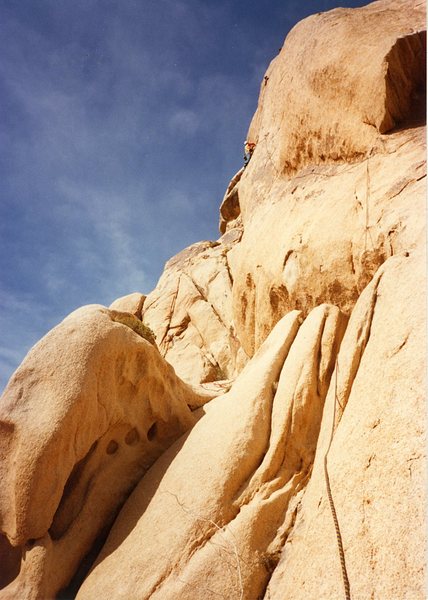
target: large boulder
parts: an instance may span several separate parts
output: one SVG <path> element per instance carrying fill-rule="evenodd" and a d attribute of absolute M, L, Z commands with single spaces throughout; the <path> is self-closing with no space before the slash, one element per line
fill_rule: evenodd
<path fill-rule="evenodd" d="M 316 447 L 324 400 L 346 320 L 336 307 L 324 305 L 315 309 L 302 324 L 299 312 L 294 310 L 282 319 L 227 393 L 206 405 L 206 413 L 190 432 L 179 440 L 163 455 L 143 478 L 119 515 L 95 566 L 78 593 L 78 600 L 87 600 L 98 597 L 173 600 L 179 598 L 183 600 L 222 597 L 256 599 L 266 586 L 270 574 L 273 546 L 278 550 L 278 532 L 290 500 L 304 485 L 309 475 Z"/>
<path fill-rule="evenodd" d="M 23 554 L 20 574 L 10 587 L 3 590 L 1 597 L 38 598 L 52 597 L 68 583 L 82 560 L 101 536 L 105 535 L 118 510 L 144 472 L 164 450 L 197 420 L 190 409 L 207 401 L 207 394 L 196 392 L 178 378 L 173 369 L 160 355 L 157 348 L 128 326 L 116 321 L 117 314 L 139 321 L 134 316 L 93 305 L 75 311 L 41 340 L 31 351 L 11 379 L 0 401 L 0 476 L 2 483 L 0 491 L 0 529 L 7 538 L 1 538 L 5 555 L 17 557 L 12 547 L 21 547 Z M 14 559 L 4 561 L 12 579 L 18 569 Z"/>
<path fill-rule="evenodd" d="M 352 598 L 358 600 L 369 598 L 423 600 L 426 596 L 426 418 L 426 383 L 424 366 L 426 357 L 426 273 L 424 252 L 406 257 L 393 257 L 388 260 L 361 296 L 351 317 L 338 357 L 337 366 L 327 398 L 314 467 L 308 488 L 299 504 L 295 523 L 289 531 L 279 564 L 272 577 L 265 597 L 274 600 L 290 598 L 297 600 L 345 597 L 338 537 L 343 547 L 343 558 Z M 327 473 L 340 531 L 335 530 L 331 504 L 328 499 L 324 461 L 330 444 L 327 460 Z"/>
<path fill-rule="evenodd" d="M 109 307 L 110 309 L 115 310 L 122 312 L 129 312 L 141 320 L 143 306 L 146 296 L 138 292 L 133 292 L 135 293 L 128 294 L 115 300 Z"/>
<path fill-rule="evenodd" d="M 189 383 L 196 384 L 234 378 L 248 359 L 237 340 L 232 310 L 232 282 L 228 259 L 231 250 L 239 241 L 242 233 L 238 228 L 228 232 L 216 242 L 199 242 L 187 248 L 169 260 L 155 290 L 148 295 L 144 304 L 143 321 L 154 331 L 160 352 L 174 367 L 178 375 Z"/>
<path fill-rule="evenodd" d="M 298 23 L 289 33 L 279 54 L 271 63 L 262 84 L 258 107 L 246 138 L 257 144 L 256 149 L 240 185 L 240 204 L 245 214 L 251 204 L 241 195 L 247 181 L 257 179 L 258 185 L 282 175 L 296 172 L 306 166 L 328 163 L 361 161 L 372 148 L 381 145 L 381 136 L 395 127 L 423 122 L 425 118 L 424 97 L 425 93 L 426 43 L 425 4 L 416 0 L 379 0 L 357 9 L 337 9 L 313 15 Z"/>
<path fill-rule="evenodd" d="M 262 85 L 258 108 L 248 133 L 248 139 L 258 143 L 253 155 L 239 182 L 239 208 L 244 230 L 242 241 L 228 255 L 233 282 L 233 313 L 237 336 L 247 355 L 251 356 L 280 317 L 289 310 L 300 309 L 305 314 L 320 303 L 331 302 L 349 315 L 361 292 L 382 263 L 391 255 L 414 248 L 424 237 L 426 164 L 425 160 L 424 101 L 425 55 L 426 37 L 424 4 L 406 0 L 380 0 L 358 9 L 338 9 L 312 16 L 299 23 L 289 34 L 280 53 L 271 64 Z"/>

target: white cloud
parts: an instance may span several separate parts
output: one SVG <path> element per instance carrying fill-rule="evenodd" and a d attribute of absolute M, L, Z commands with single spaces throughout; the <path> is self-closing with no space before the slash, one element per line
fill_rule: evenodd
<path fill-rule="evenodd" d="M 217 26 L 229 9 L 217 4 L 208 5 L 195 0 L 159 0 L 147 11 L 140 2 L 111 3 L 110 12 L 101 11 L 102 2 L 77 0 L 71 3 L 46 0 L 47 24 L 43 31 L 43 19 L 12 19 L 10 10 L 2 22 L 0 76 L 8 102 L 10 126 L 1 136 L 9 155 L 2 183 L 9 196 L 10 213 L 3 212 L 10 231 L 3 241 L 3 252 L 10 257 L 10 271 L 5 279 L 0 321 L 4 334 L 0 347 L 0 377 L 8 371 L 30 345 L 79 304 L 91 302 L 109 303 L 116 297 L 134 291 L 150 291 L 162 269 L 164 261 L 187 245 L 205 237 L 216 237 L 217 211 L 226 184 L 236 167 L 229 162 L 234 153 L 232 143 L 235 132 L 246 127 L 245 116 L 254 100 L 241 90 L 241 82 L 207 63 L 220 52 Z M 235 153 L 241 158 L 240 140 Z"/>
<path fill-rule="evenodd" d="M 0 328 L 2 335 L 0 342 L 0 393 L 12 373 L 23 359 L 28 350 L 37 342 L 40 337 L 61 320 L 61 316 L 54 312 L 52 308 L 40 303 L 37 298 L 32 294 L 22 292 L 14 294 L 0 286 Z"/>
<path fill-rule="evenodd" d="M 131 198 L 142 195 L 139 188 L 128 190 L 121 195 L 117 195 L 111 192 L 77 185 L 62 179 L 58 186 L 63 203 L 63 211 L 71 210 L 75 212 L 75 220 L 83 219 L 85 223 L 84 231 L 76 230 L 71 242 L 73 255 L 79 269 L 91 273 L 97 278 L 101 296 L 108 297 L 117 293 L 125 294 L 138 285 L 140 289 L 147 286 L 147 275 L 142 266 L 144 262 L 141 257 L 138 241 L 131 230 L 139 216 L 133 213 L 131 207 Z M 141 223 L 140 229 L 142 233 L 148 224 Z"/>
<path fill-rule="evenodd" d="M 191 136 L 195 134 L 199 128 L 200 123 L 200 119 L 198 115 L 193 110 L 185 109 L 181 109 L 174 112 L 170 118 L 169 123 L 170 127 L 174 133 L 187 136 Z"/>

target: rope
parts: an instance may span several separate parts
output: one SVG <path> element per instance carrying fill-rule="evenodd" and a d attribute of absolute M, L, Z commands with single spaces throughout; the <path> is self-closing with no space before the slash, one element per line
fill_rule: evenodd
<path fill-rule="evenodd" d="M 364 252 L 368 251 L 367 250 L 367 238 L 369 231 L 369 209 L 370 187 L 369 161 L 369 157 L 367 157 L 366 166 L 366 202 L 365 219 L 364 242 Z"/>
<path fill-rule="evenodd" d="M 347 571 L 343 543 L 338 520 L 331 489 L 328 470 L 327 458 L 333 440 L 336 412 L 336 401 L 338 403 L 337 392 L 338 361 L 336 357 L 335 374 L 334 401 L 332 427 L 330 439 L 328 447 L 324 457 L 324 470 L 327 493 L 330 507 L 334 523 L 337 543 L 341 566 L 342 576 L 346 600 L 351 600 L 350 587 Z"/>
<path fill-rule="evenodd" d="M 372 148 L 369 154 L 367 154 L 366 161 L 366 195 L 365 217 L 364 240 L 364 254 L 367 250 L 367 246 L 368 238 L 369 236 L 372 248 L 373 252 L 376 248 L 370 231 L 371 227 L 369 224 L 370 223 L 369 204 L 371 197 L 371 181 L 369 167 L 369 161 L 373 154 L 374 149 Z"/>
<path fill-rule="evenodd" d="M 278 177 L 281 175 L 276 166 L 274 162 L 268 146 L 267 138 L 269 134 L 267 133 L 262 138 L 265 143 L 266 147 L 266 153 L 268 158 L 271 163 L 273 168 L 276 173 L 277 177 Z"/>

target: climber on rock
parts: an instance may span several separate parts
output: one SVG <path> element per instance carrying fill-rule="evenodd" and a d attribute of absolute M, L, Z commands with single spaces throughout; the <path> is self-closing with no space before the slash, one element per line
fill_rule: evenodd
<path fill-rule="evenodd" d="M 247 166 L 251 158 L 253 153 L 256 146 L 257 145 L 253 142 L 249 142 L 245 139 L 244 146 L 244 168 Z"/>

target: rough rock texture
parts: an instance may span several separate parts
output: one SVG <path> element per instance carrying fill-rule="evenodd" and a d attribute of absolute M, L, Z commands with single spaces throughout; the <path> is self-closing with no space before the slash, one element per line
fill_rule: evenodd
<path fill-rule="evenodd" d="M 143 320 L 154 332 L 160 352 L 174 367 L 178 375 L 190 383 L 200 383 L 233 378 L 245 363 L 247 358 L 236 338 L 232 309 L 232 282 L 228 260 L 229 252 L 241 237 L 240 229 L 234 229 L 225 234 L 218 242 L 200 242 L 184 250 L 168 262 L 156 288 L 147 298 L 144 305 Z"/>
<path fill-rule="evenodd" d="M 111 522 L 123 502 L 143 473 L 168 445 L 196 422 L 188 405 L 200 405 L 204 399 L 179 379 L 154 347 L 130 328 L 114 321 L 114 312 L 96 305 L 76 310 L 36 345 L 9 382 L 0 405 L 0 476 L 2 483 L 0 491 L 0 527 L 14 546 L 23 546 L 22 568 L 18 580 L 3 592 L 6 598 L 49 598 L 68 582 L 79 564 L 99 536 Z"/>
<path fill-rule="evenodd" d="M 271 64 L 261 90 L 258 108 L 247 138 L 258 142 L 252 158 L 239 181 L 239 201 L 244 230 L 242 242 L 229 256 L 233 281 L 233 310 L 238 338 L 247 354 L 251 356 L 282 313 L 297 308 L 306 313 L 319 303 L 331 301 L 348 314 L 378 267 L 389 256 L 415 245 L 424 226 L 425 133 L 414 126 L 420 114 L 421 94 L 424 89 L 426 40 L 424 3 L 405 0 L 380 0 L 360 9 L 338 9 L 312 16 L 298 24 L 290 33 L 280 53 Z M 407 107 L 399 119 L 402 129 L 383 136 L 394 124 L 390 117 L 392 97 L 386 89 L 394 89 L 394 102 Z"/>
<path fill-rule="evenodd" d="M 247 354 L 251 356 L 281 315 L 296 308 L 306 313 L 321 302 L 332 302 L 349 314 L 360 294 L 381 264 L 391 255 L 412 249 L 424 240 L 426 164 L 424 158 L 425 133 L 422 127 L 395 133 L 384 140 L 385 152 L 374 155 L 358 164 L 310 169 L 302 172 L 290 180 L 276 180 L 269 194 L 244 223 L 244 233 L 241 243 L 228 255 L 234 282 L 233 291 L 233 311 L 238 338 Z"/>
<path fill-rule="evenodd" d="M 282 599 L 423 600 L 425 596 L 425 512 L 426 489 L 425 392 L 426 332 L 425 180 L 425 3 L 412 0 L 380 0 L 358 10 L 339 9 L 307 18 L 292 30 L 263 80 L 259 104 L 247 137 L 258 144 L 248 165 L 232 178 L 220 207 L 220 240 L 194 244 L 170 260 L 155 290 L 143 301 L 134 294 L 114 302 L 109 310 L 95 305 L 74 313 L 37 345 L 14 375 L 0 403 L 0 597 L 44 600 L 68 585 L 57 597 L 177 600 L 265 600 Z"/>
<path fill-rule="evenodd" d="M 229 184 L 219 209 L 220 211 L 219 231 L 222 234 L 231 229 L 241 226 L 239 196 L 239 182 L 244 172 L 244 166 L 235 175 L 231 180 Z"/>
<path fill-rule="evenodd" d="M 146 296 L 138 292 L 132 293 L 117 299 L 109 306 L 110 309 L 115 310 L 122 312 L 128 312 L 141 319 L 142 315 L 142 311 Z"/>
<path fill-rule="evenodd" d="M 259 104 L 247 137 L 257 145 L 248 170 L 254 173 L 262 167 L 266 170 L 264 178 L 257 173 L 259 184 L 285 172 L 292 173 L 307 165 L 346 161 L 361 160 L 379 140 L 379 134 L 384 134 L 395 126 L 424 115 L 418 100 L 424 92 L 425 63 L 425 4 L 417 0 L 379 0 L 359 9 L 338 9 L 314 15 L 302 21 L 290 31 L 278 57 L 272 61 L 261 89 Z M 248 204 L 241 199 L 241 209 Z"/>
<path fill-rule="evenodd" d="M 79 592 L 78 598 L 86 599 L 99 597 L 130 598 L 189 599 L 199 597 L 213 598 L 219 594 L 229 598 L 238 597 L 242 589 L 245 597 L 257 598 L 267 581 L 268 548 L 275 538 L 290 498 L 304 483 L 313 460 L 324 400 L 344 322 L 337 308 L 325 305 L 315 308 L 300 328 L 300 314 L 292 311 L 279 322 L 259 352 L 247 366 L 230 391 L 206 407 L 207 413 L 189 434 L 172 446 L 141 481 L 116 522 L 96 565 Z"/>
<path fill-rule="evenodd" d="M 153 345 L 156 346 L 155 336 L 152 330 L 147 326 L 138 318 L 133 314 L 129 312 L 124 312 L 115 310 L 109 309 L 110 318 L 114 321 L 122 324 L 132 329 L 136 333 L 148 341 Z"/>
<path fill-rule="evenodd" d="M 392 257 L 380 269 L 357 303 L 343 341 L 338 359 L 337 384 L 330 386 L 313 472 L 293 529 L 285 544 L 281 560 L 271 579 L 266 598 L 278 599 L 337 598 L 343 591 L 335 531 L 326 492 L 323 462 L 330 438 L 336 387 L 336 427 L 328 460 L 328 471 L 346 557 L 346 565 L 353 599 L 388 598 L 422 599 L 426 597 L 425 560 L 426 441 L 424 421 L 426 388 L 424 364 L 426 343 L 425 298 L 426 280 L 424 256 Z"/>

